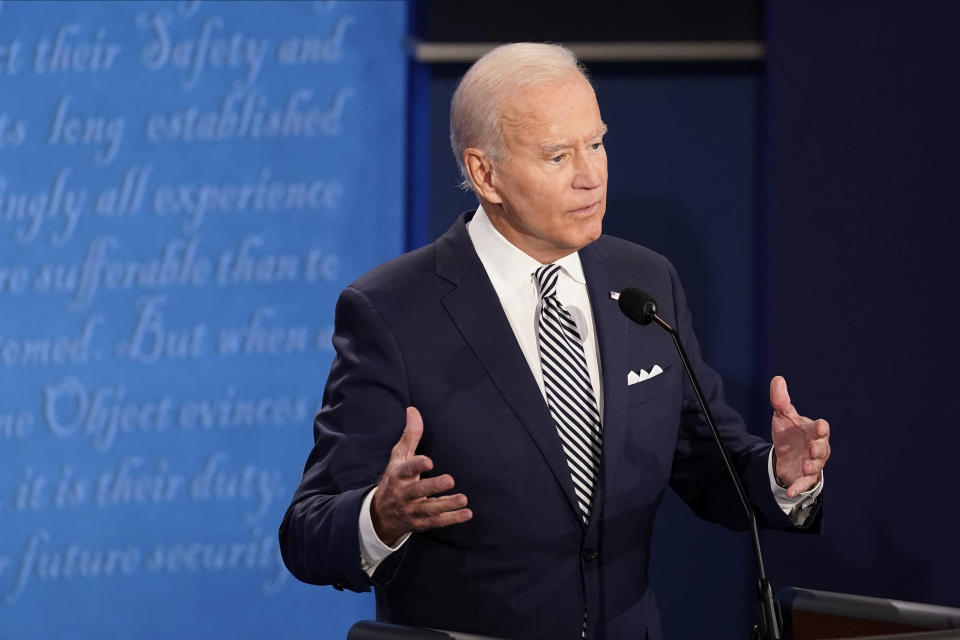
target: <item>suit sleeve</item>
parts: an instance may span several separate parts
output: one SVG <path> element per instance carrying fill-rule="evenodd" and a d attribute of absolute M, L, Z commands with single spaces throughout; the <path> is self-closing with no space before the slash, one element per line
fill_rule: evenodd
<path fill-rule="evenodd" d="M 409 396 L 402 356 L 394 335 L 386 322 L 364 294 L 354 288 L 347 288 L 340 296 L 336 308 L 333 342 L 336 352 L 323 396 L 322 408 L 314 420 L 314 446 L 307 460 L 301 481 L 280 526 L 279 535 L 281 554 L 288 569 L 300 580 L 312 584 L 331 584 L 340 590 L 369 591 L 372 582 L 361 567 L 358 524 L 360 507 L 366 493 L 376 485 L 389 459 L 391 449 L 402 435 Z"/>
<path fill-rule="evenodd" d="M 703 362 L 683 289 L 674 268 L 668 262 L 668 270 L 672 281 L 675 325 L 720 433 L 755 511 L 760 527 L 818 532 L 820 524 L 820 507 L 798 528 L 780 508 L 770 489 L 767 465 L 770 443 L 747 432 L 743 418 L 726 403 L 722 382 L 718 374 Z M 746 529 L 749 525 L 732 481 L 729 477 L 709 427 L 702 413 L 692 385 L 684 376 L 680 425 L 670 485 L 699 517 L 736 529 Z"/>

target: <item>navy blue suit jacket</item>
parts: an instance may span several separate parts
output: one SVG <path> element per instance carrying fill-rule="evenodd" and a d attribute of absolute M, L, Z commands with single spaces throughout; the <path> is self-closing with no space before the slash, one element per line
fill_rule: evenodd
<path fill-rule="evenodd" d="M 571 478 L 550 413 L 464 226 L 469 214 L 436 242 L 374 269 L 344 290 L 337 304 L 334 343 L 337 352 L 314 427 L 315 442 L 302 479 L 280 528 L 281 550 L 289 571 L 305 582 L 363 591 L 375 586 L 378 618 L 399 623 L 460 630 L 508 638 L 579 638 L 586 609 L 589 638 L 660 638 L 659 618 L 647 575 L 653 519 L 668 483 L 701 517 L 739 529 L 747 524 L 669 336 L 657 327 L 639 327 L 624 317 L 608 293 L 640 285 L 657 299 L 661 316 L 678 329 L 727 444 L 764 526 L 793 527 L 771 496 L 766 465 L 769 444 L 747 433 L 740 417 L 725 404 L 720 378 L 702 362 L 681 286 L 671 265 L 662 256 L 632 243 L 605 236 L 580 251 L 596 326 L 603 383 L 603 454 L 591 522 L 586 528 L 578 516 Z M 415 534 L 369 578 L 360 567 L 358 516 L 363 496 L 376 484 L 404 427 L 406 406 L 418 407 L 426 425 L 418 452 L 432 457 L 435 474 L 452 473 L 458 491 L 466 494 L 475 517 L 467 523 Z M 627 374 L 659 363 L 664 373 L 628 387 Z"/>

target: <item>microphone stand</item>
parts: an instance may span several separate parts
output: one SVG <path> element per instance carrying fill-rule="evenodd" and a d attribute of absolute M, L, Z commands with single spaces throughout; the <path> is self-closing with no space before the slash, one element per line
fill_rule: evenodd
<path fill-rule="evenodd" d="M 757 622 L 753 628 L 751 635 L 752 640 L 780 640 L 782 636 L 782 620 L 780 610 L 774 600 L 770 583 L 766 578 L 756 520 L 755 512 L 750 504 L 739 476 L 734 468 L 727 450 L 722 441 L 712 413 L 704 398 L 698 381 L 692 369 L 676 330 L 657 314 L 655 303 L 644 306 L 644 319 L 652 320 L 669 334 L 673 340 L 688 378 L 691 382 L 702 410 L 718 447 L 727 470 L 734 483 L 741 504 L 748 517 L 758 575 L 757 596 L 755 607 Z"/>

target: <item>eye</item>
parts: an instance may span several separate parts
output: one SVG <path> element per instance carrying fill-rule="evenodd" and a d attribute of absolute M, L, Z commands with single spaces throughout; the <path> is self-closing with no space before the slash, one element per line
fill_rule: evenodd
<path fill-rule="evenodd" d="M 595 142 L 590 145 L 590 146 L 593 151 L 597 151 L 603 146 L 603 142 Z"/>
<path fill-rule="evenodd" d="M 559 164 L 563 161 L 565 156 L 563 154 L 559 154 L 554 156 L 553 156 L 548 159 L 548 162 L 552 164 Z"/>

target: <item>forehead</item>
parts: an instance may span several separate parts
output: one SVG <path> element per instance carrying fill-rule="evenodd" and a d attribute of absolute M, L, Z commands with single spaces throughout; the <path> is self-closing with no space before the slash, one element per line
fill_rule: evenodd
<path fill-rule="evenodd" d="M 604 126 L 593 89 L 580 74 L 572 74 L 569 78 L 524 89 L 516 93 L 507 100 L 501 111 L 501 124 L 506 142 L 541 143 L 577 139 L 594 135 Z"/>

